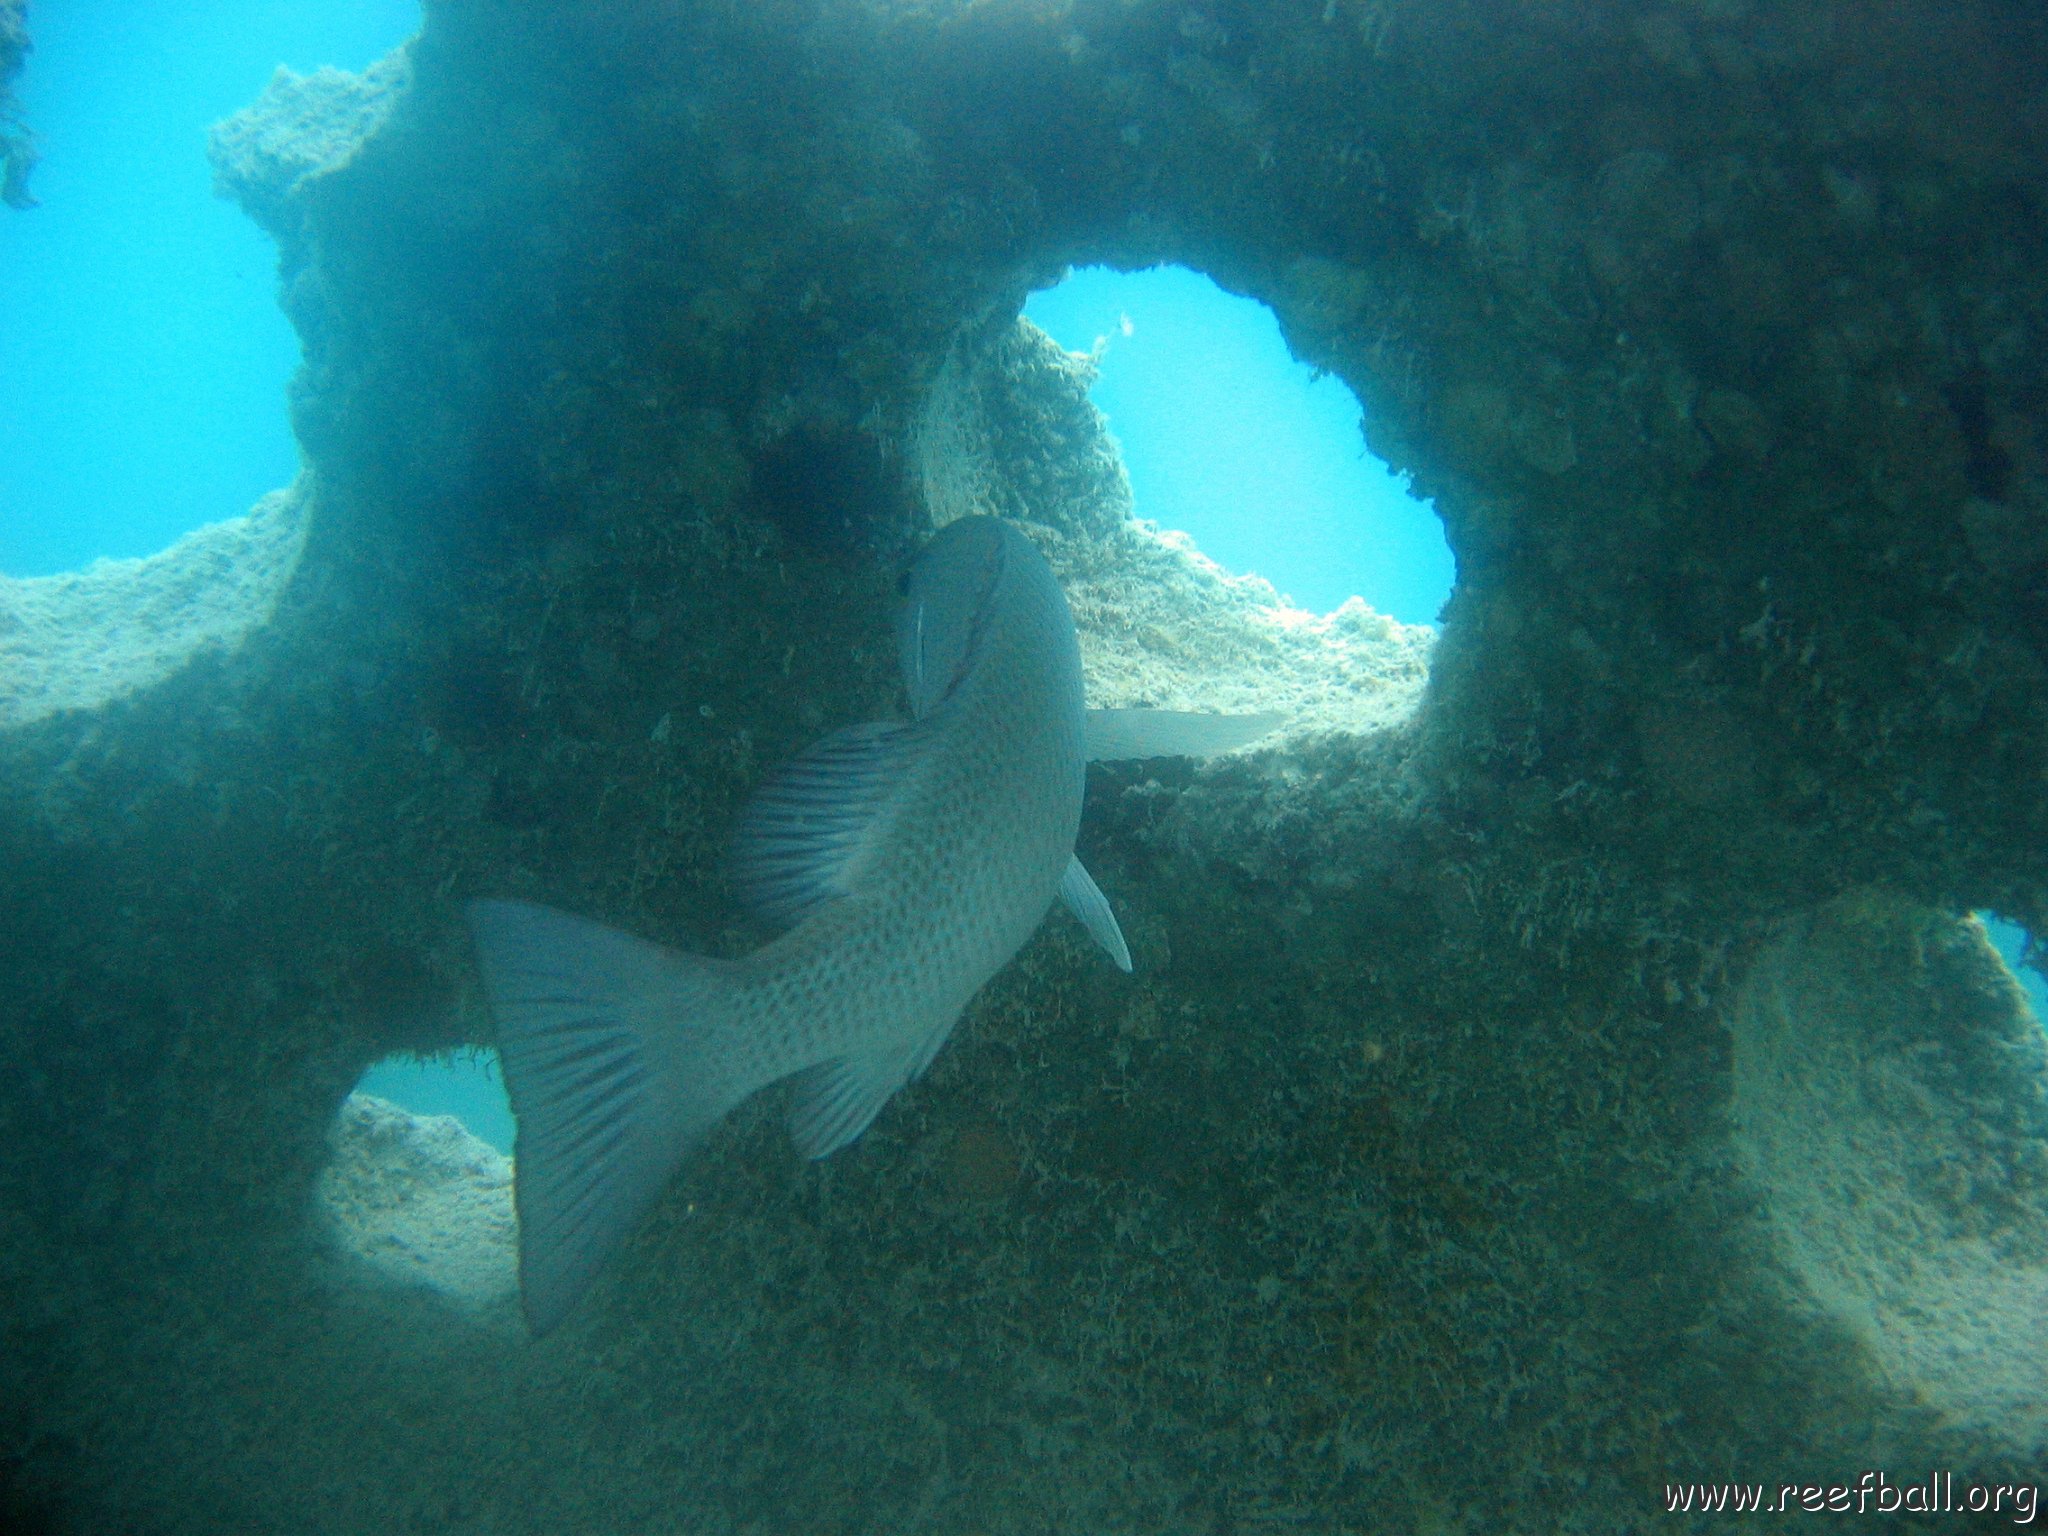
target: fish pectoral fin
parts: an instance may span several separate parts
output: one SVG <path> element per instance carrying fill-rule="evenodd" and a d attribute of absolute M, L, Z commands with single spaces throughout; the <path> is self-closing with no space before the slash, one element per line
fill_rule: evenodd
<path fill-rule="evenodd" d="M 894 1094 L 925 1071 L 956 1023 L 957 1014 L 908 1044 L 834 1058 L 798 1074 L 795 1096 L 787 1116 L 790 1133 L 801 1155 L 814 1160 L 829 1156 L 859 1138 Z"/>
<path fill-rule="evenodd" d="M 731 875 L 742 899 L 762 917 L 788 927 L 855 887 L 905 779 L 921 755 L 924 737 L 915 725 L 872 721 L 830 734 L 765 778 L 737 821 L 730 858 Z"/>
<path fill-rule="evenodd" d="M 1060 895 L 1066 906 L 1123 972 L 1130 973 L 1133 968 L 1129 950 L 1108 900 L 1076 856 L 1071 858 L 1061 882 Z"/>
<path fill-rule="evenodd" d="M 1224 752 L 1262 738 L 1286 722 L 1283 713 L 1216 714 L 1171 710 L 1138 708 L 1134 709 L 1093 709 L 1086 712 L 1086 755 L 1091 762 L 1173 756 L 1202 757 Z"/>
<path fill-rule="evenodd" d="M 708 1134 L 734 1103 L 720 1048 L 729 1046 L 730 981 L 722 961 L 675 953 L 585 919 L 520 901 L 477 901 L 466 909 L 496 1027 L 503 1072 L 517 1126 L 514 1172 L 522 1297 L 529 1326 L 537 1336 L 557 1325 L 657 1196 L 685 1153 Z"/>

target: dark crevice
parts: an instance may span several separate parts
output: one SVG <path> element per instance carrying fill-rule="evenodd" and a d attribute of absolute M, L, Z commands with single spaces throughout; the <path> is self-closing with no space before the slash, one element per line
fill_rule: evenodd
<path fill-rule="evenodd" d="M 830 548 L 850 548 L 868 543 L 874 534 L 895 524 L 908 509 L 909 496 L 899 477 L 890 469 L 877 443 L 862 434 L 801 427 L 765 450 L 753 465 L 752 489 L 757 506 L 797 544 Z"/>
<path fill-rule="evenodd" d="M 1985 380 L 1981 370 L 1973 369 L 1942 389 L 1943 397 L 1953 413 L 1963 437 L 1966 455 L 1965 476 L 1972 493 L 1987 500 L 2004 501 L 2009 493 L 2013 467 L 2010 455 L 1993 440 L 1991 415 Z"/>

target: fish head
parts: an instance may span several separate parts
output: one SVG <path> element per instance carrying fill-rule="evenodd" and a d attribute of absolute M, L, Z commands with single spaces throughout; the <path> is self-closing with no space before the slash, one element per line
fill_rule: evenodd
<path fill-rule="evenodd" d="M 899 646 L 902 669 L 913 715 L 922 718 L 973 668 L 1016 541 L 1023 537 L 998 518 L 972 515 L 947 525 L 926 545 L 904 580 L 904 604 L 899 620 Z"/>

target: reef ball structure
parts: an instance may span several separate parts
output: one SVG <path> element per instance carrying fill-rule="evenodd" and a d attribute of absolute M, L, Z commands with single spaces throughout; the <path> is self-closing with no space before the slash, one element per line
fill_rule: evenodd
<path fill-rule="evenodd" d="M 2048 1458 L 2048 1046 L 1971 911 L 2048 935 L 2048 15 L 1997 0 L 429 0 L 419 37 L 363 76 L 284 73 L 214 140 L 219 180 L 273 237 L 305 360 L 290 402 L 309 468 L 296 488 L 149 561 L 0 591 L 0 1488 L 78 1531 L 1209 1536 L 1738 1528 L 1734 1514 L 1665 1515 L 1679 1484 L 2024 1486 Z M 370 1173 L 335 1126 L 368 1062 L 491 1040 L 458 914 L 473 895 L 541 899 L 665 941 L 728 954 L 760 942 L 723 876 L 724 834 L 760 774 L 834 727 L 894 712 L 892 581 L 930 529 L 969 510 L 1018 519 L 1068 586 L 1097 703 L 1289 710 L 1286 732 L 1232 758 L 1093 769 L 1080 852 L 1121 915 L 1137 974 L 1117 975 L 1058 914 L 976 1003 L 933 1069 L 845 1155 L 801 1163 L 766 1093 L 697 1156 L 567 1325 L 536 1344 L 503 1311 L 502 1178 L 426 1132 L 341 1120 L 381 1148 Z M 1170 261 L 1271 305 L 1295 354 L 1351 385 L 1373 448 L 1436 500 L 1461 573 L 1439 635 L 1351 606 L 1312 622 L 1140 522 L 1077 359 L 1017 319 L 1024 296 L 1072 264 Z M 468 1178 L 500 1266 L 466 1299 L 337 1248 L 334 1213 Z"/>

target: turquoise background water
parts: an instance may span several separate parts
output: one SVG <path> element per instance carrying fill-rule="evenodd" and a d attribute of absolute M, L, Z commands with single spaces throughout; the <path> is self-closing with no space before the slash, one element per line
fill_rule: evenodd
<path fill-rule="evenodd" d="M 97 557 L 147 555 L 192 527 L 242 514 L 260 496 L 293 480 L 299 460 L 286 420 L 283 385 L 300 359 L 296 339 L 276 303 L 276 250 L 236 206 L 214 197 L 205 152 L 208 126 L 253 101 L 281 62 L 305 72 L 322 64 L 361 69 L 418 29 L 417 0 L 35 0 L 28 15 L 35 48 L 15 89 L 42 155 L 29 184 L 41 207 L 0 213 L 0 573 L 23 577 L 75 567 Z"/>
<path fill-rule="evenodd" d="M 358 1090 L 387 1100 L 420 1115 L 451 1115 L 461 1119 L 472 1133 L 509 1155 L 512 1150 L 515 1127 L 495 1050 L 480 1047 L 437 1058 L 393 1057 L 374 1065 L 358 1083 Z"/>
<path fill-rule="evenodd" d="M 1988 935 L 2027 995 L 2036 1019 L 2048 1024 L 2048 982 L 2040 972 L 2024 963 L 2023 956 L 2026 943 L 2026 932 L 2021 927 L 1981 912 L 1978 917 L 1984 921 Z"/>
<path fill-rule="evenodd" d="M 1359 401 L 1337 377 L 1317 374 L 1290 355 L 1273 312 L 1254 300 L 1227 295 L 1208 277 L 1175 266 L 1128 274 L 1090 266 L 1028 300 L 1024 313 L 1070 351 L 1102 347 L 1100 376 L 1090 394 L 1121 444 L 1138 515 L 1190 534 L 1202 550 L 1232 571 L 1262 574 L 1302 607 L 1325 613 L 1353 594 L 1406 623 L 1433 623 L 1451 588 L 1455 567 L 1438 518 L 1363 444 Z"/>

